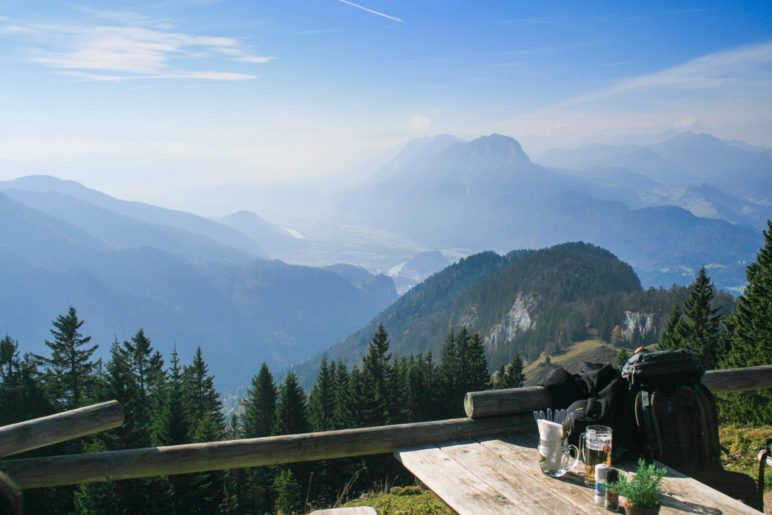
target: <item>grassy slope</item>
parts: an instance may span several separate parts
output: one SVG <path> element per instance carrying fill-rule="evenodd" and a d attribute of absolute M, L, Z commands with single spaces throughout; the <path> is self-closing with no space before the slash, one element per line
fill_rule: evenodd
<path fill-rule="evenodd" d="M 346 507 L 367 506 L 375 508 L 379 514 L 430 515 L 450 515 L 454 513 L 446 504 L 430 491 L 417 486 L 409 486 L 407 487 L 392 487 L 388 493 L 375 493 L 345 504 Z"/>
<path fill-rule="evenodd" d="M 576 373 L 584 361 L 606 363 L 615 361 L 618 349 L 611 345 L 598 340 L 587 340 L 573 344 L 564 354 L 550 356 L 552 367 L 545 364 L 546 357 L 544 353 L 525 367 L 526 385 L 535 385 L 540 383 L 549 371 L 558 366 L 562 366 L 570 372 Z"/>
<path fill-rule="evenodd" d="M 748 427 L 741 427 L 730 425 L 720 427 L 719 431 L 721 444 L 729 450 L 729 454 L 723 456 L 724 466 L 729 470 L 745 473 L 757 480 L 758 474 L 758 465 L 757 457 L 767 438 L 772 437 L 772 426 Z M 772 468 L 768 467 L 765 474 L 765 492 L 772 492 Z"/>

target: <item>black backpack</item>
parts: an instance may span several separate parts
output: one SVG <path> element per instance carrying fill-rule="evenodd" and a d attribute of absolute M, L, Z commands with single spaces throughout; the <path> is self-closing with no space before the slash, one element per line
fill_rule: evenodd
<path fill-rule="evenodd" d="M 550 394 L 555 409 L 566 409 L 568 415 L 573 417 L 572 429 L 569 435 L 569 442 L 578 446 L 579 435 L 590 425 L 603 425 L 614 426 L 617 407 L 624 398 L 627 389 L 625 381 L 621 378 L 619 370 L 608 364 L 586 362 L 581 366 L 578 374 L 571 374 L 561 367 L 554 370 L 545 378 L 543 385 Z"/>
<path fill-rule="evenodd" d="M 644 350 L 633 355 L 623 366 L 622 375 L 629 385 L 627 396 L 620 409 L 619 420 L 620 436 L 628 438 L 624 443 L 648 459 L 657 460 L 752 506 L 758 507 L 758 497 L 754 481 L 749 476 L 724 470 L 721 461 L 717 410 L 714 395 L 700 382 L 704 371 L 700 360 L 687 349 L 650 352 Z M 617 442 L 615 426 L 615 447 Z"/>

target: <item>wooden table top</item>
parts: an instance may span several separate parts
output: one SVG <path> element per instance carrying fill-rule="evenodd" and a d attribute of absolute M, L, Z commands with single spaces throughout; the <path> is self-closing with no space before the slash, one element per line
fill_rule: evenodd
<path fill-rule="evenodd" d="M 499 439 L 494 438 L 435 445 L 395 451 L 395 455 L 408 470 L 459 514 L 480 515 L 486 514 L 531 513 L 545 514 L 554 513 L 564 515 L 610 513 L 604 507 L 594 504 L 594 489 L 584 485 L 584 468 L 581 462 L 563 478 L 555 479 L 544 475 L 539 468 L 536 447 L 538 436 L 529 434 Z M 724 514 L 758 514 L 759 512 L 730 497 L 672 469 L 668 469 L 668 475 L 663 479 L 662 514 L 691 513 L 715 515 Z M 634 470 L 637 466 L 631 462 L 613 465 L 623 470 Z M 625 502 L 620 497 L 620 506 Z"/>

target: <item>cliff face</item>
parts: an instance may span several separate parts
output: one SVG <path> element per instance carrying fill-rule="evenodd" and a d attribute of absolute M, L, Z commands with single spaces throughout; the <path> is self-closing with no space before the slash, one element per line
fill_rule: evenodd
<path fill-rule="evenodd" d="M 530 330 L 534 325 L 534 316 L 540 300 L 537 294 L 518 292 L 516 299 L 508 313 L 503 318 L 500 322 L 491 327 L 488 333 L 484 338 L 484 343 L 487 348 L 493 348 L 511 341 L 517 336 Z"/>
<path fill-rule="evenodd" d="M 627 341 L 632 341 L 635 333 L 642 338 L 656 333 L 657 329 L 656 319 L 654 313 L 647 313 L 628 310 L 624 312 L 625 318 L 622 328 L 622 337 Z"/>

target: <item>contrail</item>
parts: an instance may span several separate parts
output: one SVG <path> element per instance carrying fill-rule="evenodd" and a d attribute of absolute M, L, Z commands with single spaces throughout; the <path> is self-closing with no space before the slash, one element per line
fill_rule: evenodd
<path fill-rule="evenodd" d="M 397 22 L 404 23 L 404 20 L 399 18 L 394 17 L 387 14 L 370 9 L 347 0 L 337 0 L 340 2 L 351 6 L 372 14 Z"/>

